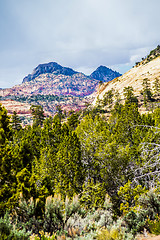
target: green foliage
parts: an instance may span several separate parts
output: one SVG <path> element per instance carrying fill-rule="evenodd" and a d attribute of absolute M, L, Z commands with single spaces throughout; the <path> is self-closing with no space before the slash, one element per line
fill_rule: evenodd
<path fill-rule="evenodd" d="M 113 89 L 112 89 L 108 91 L 104 94 L 102 102 L 103 106 L 104 106 L 108 105 L 109 107 L 110 108 L 111 108 L 113 101 L 113 95 L 114 97 Z"/>
<path fill-rule="evenodd" d="M 93 180 L 84 183 L 83 185 L 83 189 L 82 191 L 80 200 L 82 205 L 89 209 L 101 207 L 103 206 L 105 201 L 106 191 L 104 185 L 104 184 L 99 183 L 94 185 Z"/>
<path fill-rule="evenodd" d="M 124 217 L 125 222 L 129 232 L 130 232 L 134 235 L 138 232 L 142 232 L 146 226 L 146 216 L 142 216 L 144 215 L 140 213 L 136 213 L 133 211 L 131 211 L 127 213 Z"/>
<path fill-rule="evenodd" d="M 56 168 L 57 166 L 56 187 L 57 191 L 63 194 L 63 190 L 68 196 L 72 196 L 75 194 L 73 193 L 78 193 L 82 186 L 84 179 L 84 174 L 83 165 L 81 157 L 80 143 L 76 133 L 68 132 L 68 135 L 64 132 L 64 136 L 59 145 L 59 149 L 56 156 Z M 63 127 L 62 131 L 68 131 L 68 130 L 64 124 L 65 129 Z"/>
<path fill-rule="evenodd" d="M 159 216 L 160 210 L 160 198 L 159 191 L 154 191 L 156 190 L 152 189 L 148 191 L 148 192 L 141 195 L 139 197 L 137 201 L 137 207 L 136 211 L 134 210 L 132 210 L 125 215 L 124 218 L 125 221 L 129 230 L 133 232 L 134 234 L 136 233 L 144 230 L 144 228 L 151 230 L 149 227 L 149 223 L 151 222 L 151 227 L 152 229 L 152 224 L 154 221 L 152 220 L 155 220 L 155 228 L 159 226 L 158 220 L 156 223 L 157 215 Z M 154 229 L 154 225 L 153 223 L 153 227 Z"/>
<path fill-rule="evenodd" d="M 79 113 L 72 113 L 67 119 L 67 124 L 68 124 L 70 129 L 72 130 L 76 130 L 74 129 L 78 126 L 79 122 L 79 118 L 78 120 L 79 116 Z"/>
<path fill-rule="evenodd" d="M 21 121 L 16 112 L 14 110 L 12 117 L 12 121 L 11 122 L 13 131 L 14 130 L 18 130 L 18 131 L 22 128 L 21 125 Z"/>
<path fill-rule="evenodd" d="M 0 218 L 0 239 L 5 240 L 5 239 L 8 240 L 28 240 L 31 233 L 32 232 L 28 232 L 27 233 L 25 228 L 17 229 L 16 226 L 10 223 L 9 215 L 7 212 L 4 217 L 5 218 Z"/>
<path fill-rule="evenodd" d="M 40 237 L 37 235 L 33 234 L 30 238 L 30 240 L 41 240 L 39 239 L 44 240 L 56 240 L 57 239 L 55 234 L 53 233 L 52 237 L 50 234 L 46 233 L 45 233 L 42 231 L 39 232 Z"/>
<path fill-rule="evenodd" d="M 158 216 L 155 216 L 155 220 L 152 220 L 148 219 L 147 222 L 148 225 L 151 233 L 157 235 L 159 235 L 160 233 L 160 216 L 156 215 Z"/>
<path fill-rule="evenodd" d="M 96 116 L 94 120 L 91 115 L 88 115 L 84 117 L 79 126 L 77 127 L 76 131 L 81 143 L 82 159 L 83 157 L 84 161 L 85 165 L 84 165 L 87 178 L 91 180 L 93 178 L 95 183 L 97 178 L 97 180 L 98 180 L 100 176 L 100 170 L 102 162 L 101 163 L 101 158 L 102 150 L 104 146 L 106 143 L 109 132 L 104 121 L 98 116 Z"/>
<path fill-rule="evenodd" d="M 155 126 L 158 127 L 160 126 L 160 108 L 159 108 L 155 109 L 155 110 L 153 114 L 153 118 L 155 122 Z"/>
<path fill-rule="evenodd" d="M 36 189 L 34 179 L 30 172 L 25 168 L 22 169 L 22 170 L 18 172 L 16 176 L 17 180 L 17 194 L 16 194 L 19 198 L 19 196 L 22 192 L 22 196 L 23 195 L 25 199 L 29 199 L 31 196 L 35 196 L 36 194 Z"/>
<path fill-rule="evenodd" d="M 9 122 L 10 124 L 10 119 L 8 115 L 7 116 L 7 111 L 0 103 L 0 147 L 2 147 L 3 143 L 4 145 L 6 141 L 10 139 L 11 133 L 10 127 Z"/>
<path fill-rule="evenodd" d="M 126 98 L 126 102 L 131 103 L 138 103 L 138 99 L 135 97 L 133 91 L 134 93 L 133 87 L 129 86 L 128 87 L 124 87 L 123 91 L 124 93 L 124 97 Z"/>
<path fill-rule="evenodd" d="M 42 106 L 38 105 L 32 105 L 30 109 L 33 117 L 33 124 L 36 126 L 41 126 L 43 125 L 44 117 L 45 119 L 44 112 Z"/>
<path fill-rule="evenodd" d="M 114 217 L 115 220 L 120 214 L 119 208 L 122 211 L 127 228 L 123 229 L 123 226 L 114 227 L 123 235 L 123 239 L 127 239 L 125 234 L 131 230 L 135 235 L 138 231 L 143 231 L 144 227 L 150 230 L 147 219 L 151 222 L 155 220 L 160 211 L 160 204 L 158 183 L 160 167 L 159 152 L 160 146 L 159 142 L 160 138 L 160 108 L 156 109 L 153 113 L 142 115 L 138 112 L 137 102 L 132 100 L 134 99 L 132 88 L 126 88 L 126 100 L 124 106 L 117 101 L 111 112 L 110 120 L 107 121 L 100 117 L 96 108 L 92 111 L 83 117 L 83 113 L 79 118 L 79 113 L 71 112 L 66 123 L 61 123 L 62 119 L 57 115 L 53 118 L 49 118 L 37 120 L 42 109 L 36 106 L 33 110 L 35 117 L 33 126 L 27 126 L 23 129 L 11 131 L 11 123 L 4 108 L 0 107 L 0 184 L 0 215 L 4 216 L 6 210 L 10 211 L 10 223 L 20 232 L 24 228 L 38 234 L 43 230 L 43 238 L 47 237 L 46 233 L 60 235 L 65 234 L 71 237 L 78 237 L 78 233 L 85 239 L 93 239 L 102 226 L 110 232 Z M 155 186 L 156 190 L 151 193 L 149 190 L 150 186 Z M 158 219 L 154 228 L 159 226 Z M 74 196 L 79 194 L 79 199 Z"/>
<path fill-rule="evenodd" d="M 144 101 L 145 106 L 147 102 L 152 100 L 152 94 L 150 86 L 150 83 L 146 77 L 144 80 L 143 78 L 143 84 L 142 82 L 143 89 L 141 93 L 143 95 Z"/>
<path fill-rule="evenodd" d="M 155 219 L 155 218 L 158 213 L 159 216 L 160 212 L 160 194 L 159 190 L 154 189 L 150 189 L 146 194 L 142 194 L 139 198 L 138 200 L 140 207 L 141 205 L 142 212 L 152 220 Z"/>
<path fill-rule="evenodd" d="M 62 199 L 60 194 L 55 194 L 54 197 L 50 196 L 46 198 L 45 210 L 45 214 L 44 229 L 46 232 L 50 232 L 51 234 L 56 231 L 64 230 L 64 229 L 66 226 L 68 219 L 75 213 L 80 211 L 80 204 L 77 196 L 73 197 L 73 198 L 71 201 L 67 196 L 65 200 L 65 201 Z"/>
<path fill-rule="evenodd" d="M 62 117 L 63 113 L 62 115 L 63 112 L 61 106 L 62 105 L 57 105 L 56 107 L 56 111 L 60 121 L 61 121 Z"/>
<path fill-rule="evenodd" d="M 15 168 L 16 168 L 13 156 L 11 147 L 10 147 L 8 143 L 5 147 L 1 148 L 0 155 L 0 197 L 0 215 L 3 215 L 7 209 L 9 209 L 14 206 L 12 206 L 12 200 L 11 200 L 16 191 L 16 175 Z"/>
<path fill-rule="evenodd" d="M 106 229 L 104 230 L 103 230 L 97 235 L 97 239 L 100 240 L 121 240 L 122 238 L 122 237 L 118 229 L 111 229 L 110 231 Z"/>
<path fill-rule="evenodd" d="M 123 213 L 123 214 L 127 214 L 128 212 L 132 210 L 135 211 L 137 209 L 138 205 L 138 199 L 140 195 L 146 192 L 145 186 L 144 189 L 141 185 L 137 185 L 135 188 L 131 185 L 133 184 L 128 180 L 128 182 L 122 187 L 120 187 L 120 190 L 118 192 L 119 197 L 120 197 L 122 202 L 120 206 L 120 211 L 124 212 Z"/>
<path fill-rule="evenodd" d="M 154 85 L 153 84 L 154 93 L 155 95 L 159 95 L 160 93 L 160 82 L 159 78 L 155 78 Z"/>

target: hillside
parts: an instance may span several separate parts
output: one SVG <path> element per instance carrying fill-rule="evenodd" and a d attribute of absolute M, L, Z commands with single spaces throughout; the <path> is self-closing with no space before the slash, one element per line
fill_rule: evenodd
<path fill-rule="evenodd" d="M 146 79 L 149 83 L 152 91 L 154 91 L 154 83 L 156 79 L 160 79 L 160 57 L 158 57 L 144 64 L 139 64 L 139 66 L 136 66 L 121 76 L 109 82 L 103 84 L 99 86 L 95 100 L 93 101 L 93 105 L 96 105 L 97 99 L 98 99 L 102 100 L 104 96 L 105 93 L 112 89 L 119 92 L 120 96 L 120 97 L 123 101 L 124 97 L 123 92 L 125 87 L 129 87 L 129 86 L 133 87 L 134 92 L 135 96 L 140 97 L 141 97 L 141 92 L 143 89 L 143 80 Z"/>

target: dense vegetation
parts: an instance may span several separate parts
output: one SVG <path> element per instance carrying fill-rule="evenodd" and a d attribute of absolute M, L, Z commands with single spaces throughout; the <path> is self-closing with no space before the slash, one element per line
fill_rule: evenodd
<path fill-rule="evenodd" d="M 16 112 L 10 119 L 5 108 L 0 105 L 0 227 L 0 239 L 28 239 L 32 234 L 32 239 L 78 239 L 134 239 L 136 234 L 144 231 L 144 229 L 155 234 L 160 234 L 160 185 L 159 181 L 160 173 L 160 108 L 155 109 L 153 113 L 141 115 L 138 110 L 138 101 L 135 97 L 131 88 L 125 88 L 126 100 L 124 105 L 120 104 L 118 99 L 112 108 L 110 117 L 107 121 L 100 115 L 98 110 L 92 109 L 82 113 L 71 112 L 67 119 L 62 121 L 62 111 L 58 111 L 54 118 L 45 118 L 42 106 L 32 106 L 33 125 L 22 128 Z M 112 92 L 106 94 L 103 104 L 109 107 L 112 103 Z"/>

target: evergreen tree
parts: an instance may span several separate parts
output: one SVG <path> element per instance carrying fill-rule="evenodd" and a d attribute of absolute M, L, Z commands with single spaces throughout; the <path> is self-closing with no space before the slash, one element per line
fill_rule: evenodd
<path fill-rule="evenodd" d="M 61 107 L 61 105 L 57 105 L 56 107 L 56 111 L 60 121 L 62 120 L 63 115 L 63 111 Z"/>
<path fill-rule="evenodd" d="M 159 78 L 156 78 L 154 82 L 153 89 L 154 89 L 154 93 L 155 95 L 159 95 L 160 93 L 160 82 Z"/>
<path fill-rule="evenodd" d="M 143 84 L 142 82 L 143 90 L 141 92 L 143 96 L 144 100 L 144 104 L 146 105 L 148 101 L 151 101 L 152 99 L 152 94 L 150 86 L 150 83 L 148 79 L 146 78 L 144 79 L 143 80 Z"/>
<path fill-rule="evenodd" d="M 7 116 L 7 111 L 0 103 L 0 146 L 2 146 L 5 142 L 5 140 L 6 142 L 8 138 L 8 141 L 11 135 L 10 123 L 10 119 L 8 115 Z"/>
<path fill-rule="evenodd" d="M 133 87 L 129 86 L 128 87 L 124 87 L 123 92 L 125 93 L 123 93 L 126 100 L 126 102 L 133 103 L 131 102 L 138 103 L 138 99 L 134 96 L 134 92 Z"/>
<path fill-rule="evenodd" d="M 69 196 L 73 196 L 75 193 L 79 193 L 82 187 L 82 186 L 84 179 L 83 165 L 81 157 L 81 152 L 79 139 L 75 133 L 70 132 L 69 135 L 65 134 L 59 146 L 59 150 L 58 150 L 56 158 L 57 158 L 56 163 L 57 167 L 56 171 L 57 171 L 56 175 L 56 180 L 57 184 L 56 185 L 57 191 L 64 193 Z"/>
<path fill-rule="evenodd" d="M 89 178 L 89 180 L 93 179 L 95 184 L 99 179 L 100 181 L 101 158 L 103 153 L 103 149 L 107 141 L 110 134 L 106 124 L 105 123 L 99 116 L 96 116 L 94 120 L 91 115 L 87 115 L 81 122 L 79 126 L 77 127 L 76 132 L 80 140 L 81 144 L 82 157 L 84 164 L 87 181 Z"/>
<path fill-rule="evenodd" d="M 18 130 L 18 131 L 22 128 L 21 125 L 21 121 L 16 112 L 14 110 L 12 117 L 12 121 L 11 122 L 13 131 L 14 130 Z"/>
<path fill-rule="evenodd" d="M 72 113 L 67 119 L 67 124 L 68 124 L 70 129 L 72 130 L 76 130 L 75 129 L 78 125 L 79 124 L 79 120 L 78 117 L 79 119 L 79 114 L 77 113 Z"/>
<path fill-rule="evenodd" d="M 6 144 L 5 147 L 1 148 L 0 153 L 0 216 L 2 216 L 5 212 L 5 211 L 10 209 L 13 207 L 13 203 L 12 196 L 15 194 L 16 190 L 16 170 L 14 166 L 15 166 L 14 157 L 12 154 L 12 150 L 10 145 L 9 147 L 9 144 Z"/>
<path fill-rule="evenodd" d="M 33 125 L 36 126 L 41 126 L 43 125 L 44 117 L 45 119 L 44 112 L 42 106 L 38 105 L 32 105 L 30 109 L 31 111 L 31 113 L 33 117 Z"/>
<path fill-rule="evenodd" d="M 113 98 L 114 94 L 113 93 L 113 89 L 112 89 L 108 91 L 104 94 L 103 99 L 102 103 L 103 101 L 103 106 L 109 106 L 110 109 L 111 107 L 113 102 Z"/>

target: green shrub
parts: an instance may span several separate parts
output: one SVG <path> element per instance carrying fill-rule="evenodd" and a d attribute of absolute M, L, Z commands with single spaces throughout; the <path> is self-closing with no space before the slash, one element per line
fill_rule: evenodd
<path fill-rule="evenodd" d="M 111 228 L 110 230 L 106 229 L 104 229 L 99 232 L 98 233 L 96 239 L 99 240 L 133 240 L 134 238 L 134 237 L 131 233 L 127 233 L 127 229 L 123 227 L 120 226 L 118 222 L 116 222 Z"/>
<path fill-rule="evenodd" d="M 159 235 L 160 233 L 160 216 L 157 215 L 155 218 L 155 220 L 149 220 L 148 218 L 147 222 L 151 233 L 157 235 Z"/>
<path fill-rule="evenodd" d="M 160 231 L 158 230 L 160 222 L 159 224 L 160 219 L 156 220 L 160 212 L 160 198 L 159 191 L 154 189 L 152 189 L 147 192 L 148 193 L 143 194 L 138 198 L 137 203 L 137 207 L 136 211 L 135 209 L 130 210 L 124 217 L 124 219 L 129 230 L 130 231 L 134 234 L 136 234 L 136 233 L 144 230 L 144 228 L 145 228 L 151 231 L 155 231 L 153 229 L 156 231 Z"/>
<path fill-rule="evenodd" d="M 6 213 L 4 217 L 0 219 L 0 240 L 28 240 L 31 233 L 32 232 L 25 232 L 27 231 L 23 228 L 24 229 L 18 229 L 17 230 L 16 225 L 15 225 L 10 222 L 10 217 L 8 213 Z"/>
<path fill-rule="evenodd" d="M 40 231 L 39 234 L 41 237 L 38 237 L 40 236 L 33 234 L 34 235 L 30 236 L 30 240 L 41 240 L 39 239 L 44 240 L 55 240 L 56 238 L 55 234 L 54 233 L 51 237 L 51 235 L 47 233 L 45 233 L 42 231 Z"/>

